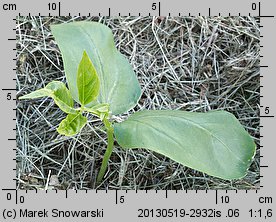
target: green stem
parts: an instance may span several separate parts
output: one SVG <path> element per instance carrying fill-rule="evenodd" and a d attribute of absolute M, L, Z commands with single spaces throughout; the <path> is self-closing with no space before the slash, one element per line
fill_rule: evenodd
<path fill-rule="evenodd" d="M 107 131 L 108 141 L 108 143 L 106 151 L 104 155 L 101 167 L 97 177 L 97 184 L 99 184 L 102 180 L 106 171 L 108 165 L 108 161 L 111 155 L 113 148 L 114 143 L 114 139 L 113 134 L 114 130 L 112 125 L 106 117 L 103 120 L 105 126 Z"/>

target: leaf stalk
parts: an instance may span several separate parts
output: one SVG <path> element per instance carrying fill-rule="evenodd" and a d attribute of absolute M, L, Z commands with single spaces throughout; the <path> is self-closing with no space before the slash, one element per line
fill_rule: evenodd
<path fill-rule="evenodd" d="M 106 116 L 105 116 L 103 120 L 103 122 L 107 131 L 108 142 L 106 151 L 105 152 L 101 166 L 100 170 L 97 177 L 96 183 L 99 184 L 102 180 L 106 171 L 108 164 L 108 160 L 109 160 L 113 150 L 114 143 L 114 139 L 113 135 L 114 133 L 114 129 L 111 122 L 108 120 Z"/>

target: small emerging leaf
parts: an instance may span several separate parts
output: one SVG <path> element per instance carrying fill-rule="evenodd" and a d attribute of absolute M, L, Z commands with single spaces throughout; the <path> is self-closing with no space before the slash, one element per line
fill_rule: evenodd
<path fill-rule="evenodd" d="M 48 84 L 47 84 L 45 88 L 37 90 L 26 95 L 20 97 L 19 99 L 31 99 L 45 97 L 49 97 L 53 98 L 56 104 L 60 109 L 66 113 L 76 113 L 76 110 L 73 108 L 74 102 L 69 90 L 68 90 L 64 84 L 64 83 L 57 81 L 53 81 Z"/>
<path fill-rule="evenodd" d="M 94 105 L 94 106 L 90 108 L 86 107 L 84 107 L 84 110 L 93 114 L 97 116 L 101 119 L 102 122 L 103 120 L 107 115 L 108 117 L 109 111 L 109 104 L 102 103 L 104 104 L 100 104 Z"/>
<path fill-rule="evenodd" d="M 23 96 L 19 97 L 19 99 L 32 99 L 44 97 L 47 97 L 51 95 L 51 91 L 47 89 L 43 88 L 44 89 L 39 89 Z"/>
<path fill-rule="evenodd" d="M 76 113 L 78 114 L 68 114 L 66 118 L 62 120 L 62 121 L 57 129 L 58 133 L 59 133 L 66 136 L 72 136 L 80 132 L 80 131 L 84 126 L 87 122 L 87 118 L 82 115 L 81 113 Z"/>
<path fill-rule="evenodd" d="M 117 142 L 124 148 L 146 148 L 164 155 L 182 164 L 210 175 L 224 179 L 237 179 L 245 176 L 248 169 L 254 156 L 256 147 L 253 140 L 234 116 L 230 113 L 223 111 L 216 111 L 205 113 L 194 113 L 182 111 L 172 111 L 168 110 L 152 111 L 140 111 L 130 116 L 126 121 L 114 125 L 114 131 Z"/>
<path fill-rule="evenodd" d="M 91 113 L 96 115 L 100 117 L 102 113 L 103 114 L 108 114 L 109 110 L 109 104 L 104 103 L 102 104 L 93 105 L 95 106 L 89 108 L 88 107 L 84 107 L 84 110 Z"/>
<path fill-rule="evenodd" d="M 77 82 L 79 100 L 82 105 L 85 105 L 95 100 L 96 100 L 97 97 L 99 93 L 100 83 L 99 78 L 97 74 L 97 72 L 89 57 L 86 52 L 84 50 L 83 55 L 78 67 Z"/>

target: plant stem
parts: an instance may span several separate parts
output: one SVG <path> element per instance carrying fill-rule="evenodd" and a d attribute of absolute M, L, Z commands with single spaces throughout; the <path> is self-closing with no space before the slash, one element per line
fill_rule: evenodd
<path fill-rule="evenodd" d="M 113 134 L 114 130 L 112 125 L 106 117 L 103 120 L 105 126 L 107 131 L 108 141 L 107 149 L 106 149 L 101 166 L 100 170 L 97 177 L 97 184 L 99 184 L 102 180 L 105 173 L 108 165 L 108 161 L 111 155 L 113 148 L 114 143 L 114 139 Z"/>

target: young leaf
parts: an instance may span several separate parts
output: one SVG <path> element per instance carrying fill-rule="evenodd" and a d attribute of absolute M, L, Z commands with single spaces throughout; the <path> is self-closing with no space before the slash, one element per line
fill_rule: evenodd
<path fill-rule="evenodd" d="M 51 95 L 51 91 L 45 88 L 41 89 L 39 89 L 23 96 L 19 97 L 19 99 L 32 99 L 44 97 L 47 97 Z"/>
<path fill-rule="evenodd" d="M 108 113 L 109 111 L 109 104 L 96 104 L 98 105 L 94 105 L 93 107 L 84 107 L 84 110 L 88 112 L 92 113 L 99 116 L 101 112 L 102 113 Z"/>
<path fill-rule="evenodd" d="M 58 105 L 60 109 L 66 113 L 76 113 L 76 111 L 73 107 L 74 105 L 74 101 L 72 97 L 70 92 L 64 84 L 64 83 L 57 81 L 53 81 L 48 84 L 47 84 L 45 88 L 51 90 L 53 95 L 52 97 L 57 105 Z"/>
<path fill-rule="evenodd" d="M 64 62 L 64 67 L 68 85 L 74 99 L 79 102 L 77 79 L 78 62 L 82 55 L 84 50 L 86 50 L 94 65 L 100 80 L 100 92 L 98 98 L 98 103 L 106 103 L 110 104 L 110 110 L 113 115 L 124 113 L 135 106 L 141 95 L 141 89 L 132 68 L 128 62 L 115 47 L 112 32 L 107 26 L 96 22 L 90 22 L 82 21 L 56 25 L 51 26 L 52 32 L 62 53 L 62 57 Z M 87 104 L 88 108 L 92 106 L 92 104 Z"/>
<path fill-rule="evenodd" d="M 122 123 L 115 124 L 114 132 L 118 143 L 124 148 L 146 148 L 169 157 L 177 162 L 216 177 L 224 179 L 237 179 L 245 176 L 246 172 L 249 167 L 255 152 L 255 145 L 253 140 L 233 115 L 224 111 L 216 111 L 205 113 L 194 113 L 182 111 L 176 111 L 164 110 L 162 111 L 143 111 L 135 113 Z"/>
<path fill-rule="evenodd" d="M 80 131 L 87 122 L 87 118 L 85 117 L 80 113 L 75 113 L 77 114 L 68 114 L 66 118 L 62 120 L 62 121 L 57 129 L 58 133 L 59 133 L 66 136 L 72 136 L 80 132 Z"/>
<path fill-rule="evenodd" d="M 84 50 L 83 55 L 78 67 L 77 82 L 78 92 L 78 96 L 79 100 L 82 105 L 85 105 L 95 100 L 97 97 L 99 93 L 100 83 L 97 73 L 91 61 L 86 52 Z"/>
<path fill-rule="evenodd" d="M 86 107 L 84 107 L 84 110 L 93 114 L 99 117 L 102 122 L 103 120 L 107 115 L 108 117 L 109 111 L 109 104 L 97 104 L 90 108 Z"/>
<path fill-rule="evenodd" d="M 19 97 L 19 99 L 31 99 L 45 97 L 50 97 L 53 99 L 60 109 L 66 113 L 76 113 L 76 111 L 73 107 L 74 103 L 73 99 L 69 91 L 64 84 L 64 83 L 57 81 L 53 81 L 49 83 L 48 83 L 45 88 L 37 90 L 26 95 Z"/>

